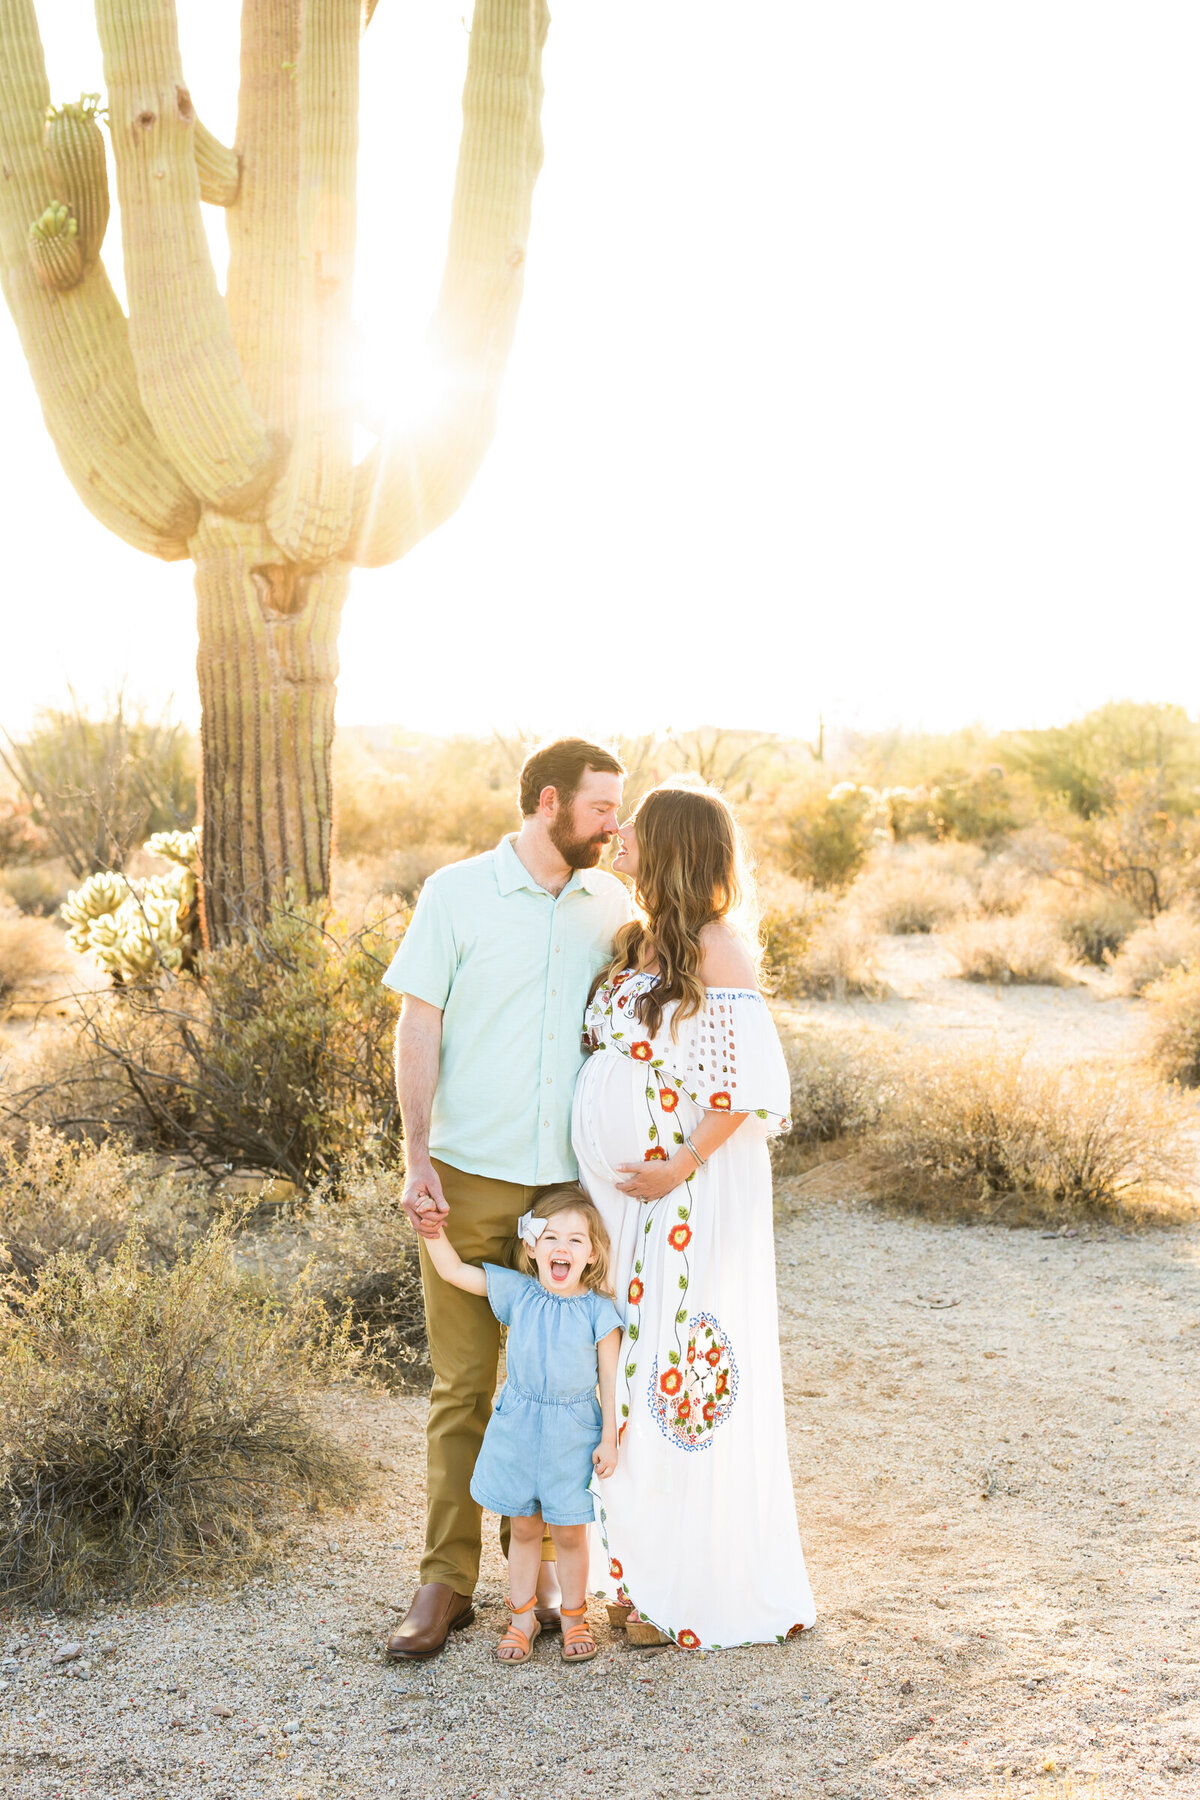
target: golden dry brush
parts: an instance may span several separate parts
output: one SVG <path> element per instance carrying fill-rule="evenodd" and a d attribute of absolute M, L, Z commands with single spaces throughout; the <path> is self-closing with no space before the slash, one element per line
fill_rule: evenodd
<path fill-rule="evenodd" d="M 193 559 L 198 603 L 198 672 L 202 709 L 202 907 L 207 937 L 218 941 L 263 916 L 285 887 L 303 902 L 327 893 L 332 835 L 332 752 L 338 628 L 353 568 L 394 562 L 455 511 L 493 436 L 497 398 L 519 311 L 534 184 L 541 164 L 541 54 L 549 21 L 545 0 L 475 0 L 448 252 L 429 345 L 443 379 L 441 402 L 407 430 L 357 419 L 350 370 L 361 34 L 376 8 L 365 0 L 244 0 L 237 140 L 225 147 L 197 119 L 180 58 L 175 0 L 96 0 L 123 245 L 128 314 L 117 301 L 99 254 L 110 206 L 99 95 L 52 108 L 33 0 L 0 0 L 0 276 L 56 450 L 68 476 L 93 515 L 129 544 L 166 560 Z M 202 202 L 226 208 L 231 255 L 225 296 L 220 295 L 203 228 Z M 356 464 L 352 442 L 356 423 L 376 424 L 374 447 Z"/>

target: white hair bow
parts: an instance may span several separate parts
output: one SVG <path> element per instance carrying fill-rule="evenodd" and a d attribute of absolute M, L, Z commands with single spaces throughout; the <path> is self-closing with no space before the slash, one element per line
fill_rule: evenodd
<path fill-rule="evenodd" d="M 531 1251 L 535 1246 L 547 1224 L 547 1219 L 536 1217 L 531 1209 L 520 1217 L 517 1227 L 518 1237 Z"/>

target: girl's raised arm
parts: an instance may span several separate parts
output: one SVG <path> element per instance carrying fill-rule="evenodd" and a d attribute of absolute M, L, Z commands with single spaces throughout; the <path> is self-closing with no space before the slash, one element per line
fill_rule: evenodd
<path fill-rule="evenodd" d="M 436 1237 L 426 1237 L 424 1241 L 429 1256 L 442 1279 L 466 1292 L 482 1297 L 487 1296 L 487 1279 L 482 1269 L 464 1263 L 442 1229 Z"/>

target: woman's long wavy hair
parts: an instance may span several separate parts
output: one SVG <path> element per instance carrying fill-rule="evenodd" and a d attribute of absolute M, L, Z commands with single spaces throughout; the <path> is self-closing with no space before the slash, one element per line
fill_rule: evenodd
<path fill-rule="evenodd" d="M 761 960 L 756 892 L 748 850 L 728 802 L 712 787 L 660 785 L 645 794 L 635 811 L 638 857 L 635 896 L 640 915 L 618 932 L 611 961 L 600 979 L 604 983 L 644 960 L 657 960 L 660 979 L 636 1001 L 633 1010 L 652 1036 L 660 1029 L 666 1005 L 678 1001 L 672 1028 L 702 1010 L 707 992 L 699 974 L 702 960 L 701 930 L 716 919 L 728 922 L 744 940 L 758 968 Z"/>

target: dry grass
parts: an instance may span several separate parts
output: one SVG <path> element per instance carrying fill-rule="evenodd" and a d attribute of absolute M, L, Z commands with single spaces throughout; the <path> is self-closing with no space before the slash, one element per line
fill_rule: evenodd
<path fill-rule="evenodd" d="M 850 902 L 859 916 L 878 931 L 889 934 L 927 933 L 944 927 L 974 909 L 974 896 L 970 881 L 961 869 L 969 860 L 960 853 L 972 850 L 969 846 L 926 846 L 895 850 L 879 856 L 853 886 Z M 977 850 L 969 859 L 972 864 L 978 861 Z"/>
<path fill-rule="evenodd" d="M 113 1140 L 104 1144 L 71 1142 L 47 1130 L 34 1127 L 21 1142 L 0 1143 L 0 1257 L 7 1272 L 29 1281 L 55 1256 L 65 1252 L 81 1257 L 91 1265 L 112 1257 L 133 1231 L 140 1235 L 145 1253 L 157 1262 L 169 1262 L 185 1242 L 193 1241 L 214 1212 L 209 1193 L 196 1183 L 162 1171 Z"/>
<path fill-rule="evenodd" d="M 44 920 L 29 916 L 14 908 L 0 910 L 0 1015 L 18 1001 L 40 997 L 54 977 L 62 973 L 65 962 L 64 942 L 61 933 Z"/>
<path fill-rule="evenodd" d="M 912 1070 L 880 1133 L 872 1176 L 876 1197 L 908 1210 L 962 1220 L 1061 1225 L 1087 1216 L 1133 1223 L 1170 1223 L 1196 1216 L 1187 1191 L 1195 1179 L 1194 1152 L 1186 1136 L 1194 1122 L 1191 1108 L 1168 1090 L 1125 1073 L 1088 1066 L 1057 1068 L 1035 1063 L 1021 1054 L 977 1051 L 928 1060 Z"/>
<path fill-rule="evenodd" d="M 888 990 L 877 968 L 878 934 L 850 908 L 809 883 L 773 874 L 762 886 L 762 918 L 767 976 L 773 991 L 781 998 L 811 997 L 844 999 L 848 996 L 882 997 Z"/>
<path fill-rule="evenodd" d="M 1163 913 L 1141 925 L 1127 937 L 1111 964 L 1114 991 L 1131 996 L 1140 996 L 1153 984 L 1175 969 L 1200 964 L 1200 918 L 1190 909 L 1177 908 Z"/>
<path fill-rule="evenodd" d="M 10 1283 L 0 1313 L 0 1354 L 5 1370 L 0 1412 L 0 1586 L 12 1598 L 51 1606 L 88 1603 L 105 1592 L 145 1594 L 183 1575 L 212 1579 L 246 1574 L 270 1557 L 273 1522 L 284 1502 L 347 1501 L 357 1490 L 356 1470 L 346 1455 L 308 1416 L 307 1310 L 256 1304 L 232 1266 L 230 1225 L 222 1223 L 172 1268 L 158 1270 L 147 1261 L 135 1236 L 127 1239 L 112 1262 L 93 1267 L 82 1256 L 64 1255 L 45 1265 L 34 1283 Z M 324 1365 L 354 1366 L 351 1355 L 329 1327 Z"/>
<path fill-rule="evenodd" d="M 413 1233 L 400 1204 L 405 1180 L 401 1171 L 359 1163 L 344 1173 L 336 1187 L 324 1183 L 311 1197 L 297 1203 L 262 1244 L 283 1294 L 302 1281 L 330 1315 L 348 1321 L 351 1338 L 369 1358 L 372 1372 L 387 1384 L 402 1387 L 423 1384 L 428 1372 L 428 1351 L 419 1260 Z"/>
<path fill-rule="evenodd" d="M 894 1094 L 899 1053 L 883 1035 L 860 1030 L 804 1025 L 785 1035 L 784 1044 L 791 1083 L 791 1132 L 776 1145 L 776 1162 L 780 1173 L 792 1173 L 809 1160 L 817 1147 L 861 1136 L 878 1126 Z"/>
<path fill-rule="evenodd" d="M 1012 917 L 999 916 L 962 920 L 945 934 L 945 942 L 959 963 L 959 972 L 964 979 L 997 984 L 1017 983 L 1061 985 L 1070 980 L 1068 948 L 1052 922 L 1035 915 L 1023 914 Z"/>
<path fill-rule="evenodd" d="M 971 878 L 977 906 L 987 916 L 1011 916 L 1022 912 L 1028 905 L 1035 886 L 1029 872 L 1019 861 L 1005 855 L 1000 855 L 979 865 Z"/>

